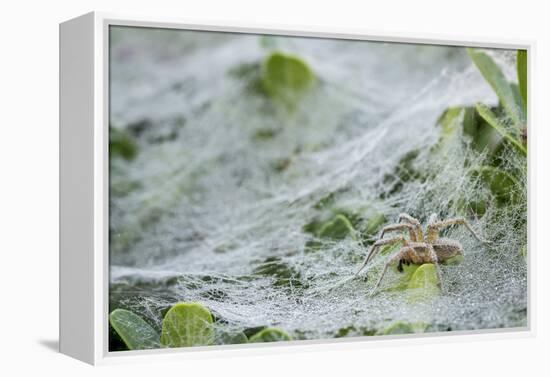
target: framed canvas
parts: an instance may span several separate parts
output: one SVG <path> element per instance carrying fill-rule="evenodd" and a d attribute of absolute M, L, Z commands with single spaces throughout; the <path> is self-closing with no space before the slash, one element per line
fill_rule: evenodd
<path fill-rule="evenodd" d="M 228 353 L 279 352 L 296 347 L 374 346 L 384 342 L 416 342 L 501 335 L 521 336 L 532 333 L 529 232 L 529 143 L 532 133 L 530 96 L 532 42 L 471 40 L 337 30 L 291 29 L 260 25 L 200 25 L 177 21 L 91 13 L 60 24 L 60 351 L 92 364 L 148 358 L 206 356 Z"/>

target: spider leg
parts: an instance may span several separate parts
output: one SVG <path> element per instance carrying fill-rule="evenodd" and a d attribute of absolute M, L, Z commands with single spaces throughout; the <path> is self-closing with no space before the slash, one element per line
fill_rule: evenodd
<path fill-rule="evenodd" d="M 375 255 L 377 250 L 379 250 L 380 246 L 382 246 L 399 242 L 403 242 L 403 245 L 408 246 L 409 244 L 407 240 L 407 239 L 402 236 L 394 237 L 394 238 L 378 240 L 373 244 L 362 265 L 355 275 L 356 276 L 361 272 L 368 263 L 373 256 Z"/>
<path fill-rule="evenodd" d="M 410 224 L 414 226 L 416 233 L 416 238 L 419 242 L 423 241 L 424 237 L 422 229 L 422 227 L 419 220 L 405 213 L 401 213 L 398 218 L 399 223 L 404 220 L 405 221 Z"/>
<path fill-rule="evenodd" d="M 474 237 L 477 241 L 487 244 L 491 242 L 486 240 L 485 240 L 480 237 L 473 229 L 469 223 L 463 218 L 452 218 L 454 219 L 449 219 L 437 222 L 429 226 L 430 230 L 434 229 L 431 233 L 433 239 L 431 242 L 435 241 L 437 238 L 437 233 L 444 228 L 457 224 L 458 225 L 464 225 L 468 230 Z"/>
<path fill-rule="evenodd" d="M 403 223 L 399 224 L 392 224 L 387 226 L 383 228 L 379 237 L 379 240 L 383 238 L 385 233 L 386 233 L 399 230 L 404 230 L 404 229 L 408 230 L 409 234 L 409 236 L 412 242 L 417 242 L 417 239 L 415 231 L 416 229 L 413 225 L 406 223 Z"/>
<path fill-rule="evenodd" d="M 431 244 L 425 244 L 428 246 L 429 252 L 430 261 L 433 263 L 436 269 L 436 273 L 438 278 L 438 285 L 441 290 L 442 288 L 442 279 L 441 270 L 438 257 L 437 254 Z"/>
<path fill-rule="evenodd" d="M 405 256 L 407 251 L 411 251 L 414 252 L 413 248 L 409 246 L 404 246 L 397 252 L 390 257 L 385 264 L 381 274 L 377 282 L 369 295 L 373 295 L 377 289 L 380 285 L 385 274 L 386 274 L 387 270 L 392 263 L 404 257 Z"/>
<path fill-rule="evenodd" d="M 403 267 L 403 263 L 404 263 L 403 259 L 400 259 L 398 264 L 397 269 L 399 272 L 403 272 L 404 271 Z"/>

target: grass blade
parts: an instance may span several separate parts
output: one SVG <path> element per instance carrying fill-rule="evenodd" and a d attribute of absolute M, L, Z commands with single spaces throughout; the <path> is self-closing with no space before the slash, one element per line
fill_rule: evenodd
<path fill-rule="evenodd" d="M 491 109 L 483 104 L 480 103 L 476 104 L 476 108 L 481 117 L 491 126 L 504 138 L 514 145 L 520 153 L 522 153 L 524 156 L 527 155 L 527 150 L 525 146 L 510 134 L 498 119 Z"/>
<path fill-rule="evenodd" d="M 527 104 L 527 50 L 517 50 L 517 71 L 519 87 L 522 98 L 523 99 L 524 111 L 526 114 Z"/>
<path fill-rule="evenodd" d="M 493 89 L 497 95 L 508 116 L 511 118 L 514 124 L 519 129 L 521 125 L 521 121 L 520 110 L 516 104 L 515 97 L 511 86 L 500 69 L 490 56 L 480 50 L 467 49 L 469 55 L 485 79 Z"/>

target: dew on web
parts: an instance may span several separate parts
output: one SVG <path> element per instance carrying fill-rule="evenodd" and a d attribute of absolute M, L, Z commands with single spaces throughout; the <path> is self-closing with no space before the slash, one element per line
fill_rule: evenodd
<path fill-rule="evenodd" d="M 134 161 L 111 160 L 110 243 L 111 307 L 128 307 L 159 328 L 165 308 L 179 301 L 199 302 L 209 308 L 220 325 L 241 330 L 261 326 L 277 326 L 301 340 L 376 332 L 396 321 L 427 324 L 441 331 L 525 326 L 527 302 L 527 267 L 520 250 L 526 243 L 526 166 L 512 151 L 504 152 L 506 165 L 524 179 L 514 193 L 516 200 L 507 206 L 487 206 L 483 214 L 467 217 L 476 231 L 493 244 L 481 245 L 462 227 L 449 228 L 444 235 L 463 243 L 465 258 L 461 264 L 442 267 L 444 292 L 428 302 L 409 303 L 400 292 L 389 289 L 400 275 L 392 269 L 385 278 L 378 294 L 369 296 L 388 255 L 379 255 L 368 265 L 365 276 L 353 277 L 377 233 L 364 240 L 349 236 L 341 239 L 324 238 L 307 231 L 307 226 L 342 212 L 354 217 L 354 226 L 365 229 L 374 216 L 384 216 L 383 225 L 395 222 L 402 211 L 417 217 L 424 225 L 432 212 L 444 218 L 457 216 L 461 203 L 474 202 L 491 195 L 474 173 L 486 156 L 469 148 L 470 139 L 461 133 L 454 135 L 441 154 L 432 152 L 442 133 L 436 122 L 447 107 L 497 103 L 497 99 L 461 48 L 290 38 L 278 38 L 279 45 L 307 60 L 319 79 L 316 88 L 291 112 L 252 91 L 247 78 L 230 74 L 232 69 L 261 60 L 266 53 L 256 36 L 214 35 L 207 33 L 160 32 L 150 37 L 128 29 L 119 31 L 112 52 L 112 124 L 133 133 L 140 149 Z M 407 169 L 396 169 L 405 159 Z M 509 64 L 505 55 L 498 64 Z"/>

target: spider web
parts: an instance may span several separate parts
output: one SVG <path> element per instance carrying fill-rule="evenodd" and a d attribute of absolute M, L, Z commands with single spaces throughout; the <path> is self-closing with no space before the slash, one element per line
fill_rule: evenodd
<path fill-rule="evenodd" d="M 314 220 L 328 220 L 337 210 L 355 215 L 357 228 L 364 228 L 375 214 L 383 214 L 388 225 L 403 211 L 419 218 L 424 225 L 431 212 L 443 218 L 457 216 L 459 204 L 492 195 L 471 173 L 483 163 L 484 155 L 469 148 L 469 138 L 457 132 L 441 153 L 432 151 L 442 132 L 436 120 L 450 106 L 472 106 L 476 101 L 496 105 L 497 98 L 470 62 L 463 48 L 275 37 L 276 45 L 307 60 L 319 79 L 316 87 L 292 112 L 251 89 L 252 76 L 231 74 L 240 67 L 252 67 L 266 55 L 258 36 L 121 28 L 112 31 L 111 70 L 111 125 L 133 132 L 140 151 L 134 161 L 111 160 L 110 243 L 111 308 L 130 308 L 159 329 L 165 308 L 179 301 L 199 301 L 211 310 L 219 326 L 239 330 L 275 325 L 301 340 L 376 333 L 396 321 L 428 323 L 430 331 L 500 328 L 526 326 L 527 296 L 527 267 L 521 251 L 526 244 L 526 166 L 512 151 L 505 153 L 505 165 L 521 177 L 515 202 L 506 206 L 489 205 L 483 217 L 468 216 L 476 232 L 494 243 L 489 247 L 479 244 L 464 228 L 452 227 L 444 235 L 463 243 L 465 260 L 457 266 L 442 266 L 444 293 L 427 302 L 409 303 L 403 292 L 388 290 L 400 276 L 393 268 L 384 278 L 379 295 L 368 296 L 388 255 L 378 255 L 368 267 L 369 279 L 353 277 L 368 250 L 351 236 L 341 240 L 321 239 L 303 229 Z M 511 64 L 508 52 L 491 51 L 501 64 Z M 414 156 L 406 172 L 396 170 L 407 154 Z M 307 249 L 315 241 L 315 251 Z"/>

